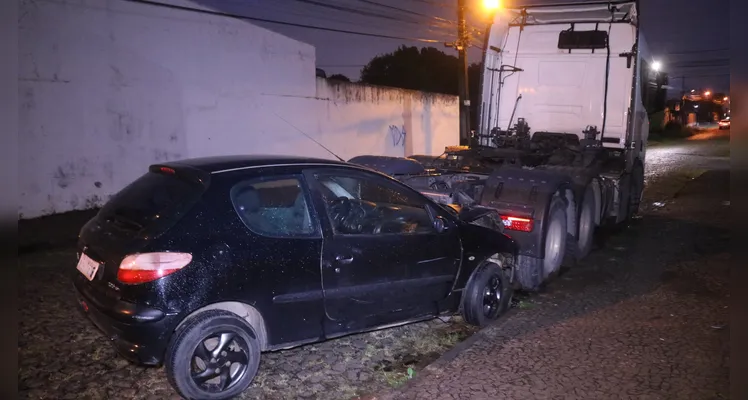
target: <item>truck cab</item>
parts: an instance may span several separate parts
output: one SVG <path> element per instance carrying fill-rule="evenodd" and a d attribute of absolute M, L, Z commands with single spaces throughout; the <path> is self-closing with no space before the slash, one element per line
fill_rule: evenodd
<path fill-rule="evenodd" d="M 603 2 L 525 6 L 504 9 L 497 13 L 486 33 L 479 124 L 469 146 L 451 146 L 429 166 L 435 173 L 416 175 L 401 174 L 400 179 L 441 203 L 489 207 L 498 210 L 506 233 L 518 242 L 517 282 L 524 289 L 535 290 L 556 275 L 563 266 L 573 266 L 591 251 L 594 233 L 601 225 L 626 223 L 637 213 L 642 196 L 649 124 L 645 101 L 656 76 L 650 68 L 653 61 L 639 25 L 637 2 L 632 1 Z"/>
<path fill-rule="evenodd" d="M 486 39 L 486 53 L 484 58 L 479 144 L 495 147 L 491 132 L 510 130 L 520 117 L 527 123 L 533 133 L 552 132 L 576 135 L 580 141 L 585 139 L 584 131 L 593 126 L 598 130 L 595 139 L 606 149 L 626 151 L 629 167 L 638 159 L 644 161 L 649 124 L 643 100 L 650 80 L 651 58 L 647 44 L 639 29 L 636 3 L 630 1 L 575 4 L 551 6 L 531 6 L 503 10 L 496 15 Z"/>

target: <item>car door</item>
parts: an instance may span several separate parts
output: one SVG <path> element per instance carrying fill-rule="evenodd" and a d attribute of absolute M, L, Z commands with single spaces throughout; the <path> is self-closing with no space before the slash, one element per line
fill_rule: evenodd
<path fill-rule="evenodd" d="M 326 327 L 326 334 L 343 333 L 392 323 L 407 319 L 439 312 L 438 303 L 449 294 L 460 264 L 461 248 L 459 236 L 456 229 L 436 230 L 434 222 L 435 216 L 433 206 L 425 197 L 403 184 L 378 174 L 352 168 L 330 168 L 307 171 L 307 180 L 312 183 L 315 204 L 322 216 L 324 235 L 322 255 L 322 273 L 325 311 L 329 320 Z"/>
<path fill-rule="evenodd" d="M 226 257 L 239 266 L 229 274 L 223 271 L 228 289 L 217 294 L 228 299 L 237 299 L 252 305 L 261 312 L 269 335 L 269 345 L 274 346 L 286 343 L 297 343 L 320 337 L 324 310 L 321 284 L 320 261 L 323 240 L 318 217 L 310 206 L 311 200 L 310 193 L 301 175 L 296 173 L 280 174 L 265 173 L 241 178 L 231 178 L 230 199 L 237 218 L 235 224 L 219 229 L 231 229 L 232 235 L 226 240 Z"/>

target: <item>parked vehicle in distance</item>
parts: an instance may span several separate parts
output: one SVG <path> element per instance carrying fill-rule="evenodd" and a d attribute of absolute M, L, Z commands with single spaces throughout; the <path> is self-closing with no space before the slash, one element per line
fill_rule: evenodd
<path fill-rule="evenodd" d="M 81 309 L 112 341 L 119 353 L 132 362 L 149 365 L 165 365 L 168 380 L 181 396 L 190 399 L 227 399 L 246 390 L 259 368 L 260 352 L 283 349 L 353 333 L 408 323 L 460 311 L 469 324 L 483 325 L 500 317 L 510 304 L 517 251 L 514 241 L 499 231 L 472 224 L 491 209 L 477 208 L 454 210 L 440 205 L 394 179 L 364 167 L 326 160 L 271 156 L 242 156 L 184 160 L 151 166 L 147 173 L 119 192 L 81 229 L 78 246 L 79 263 L 73 278 Z"/>
<path fill-rule="evenodd" d="M 729 129 L 731 124 L 731 122 L 730 117 L 726 117 L 726 118 L 719 121 L 718 123 L 718 127 L 720 130 L 725 129 Z"/>

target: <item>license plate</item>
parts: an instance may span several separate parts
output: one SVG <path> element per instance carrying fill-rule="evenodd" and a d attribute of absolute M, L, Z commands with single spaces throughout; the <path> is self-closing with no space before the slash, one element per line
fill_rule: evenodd
<path fill-rule="evenodd" d="M 90 281 L 94 278 L 97 272 L 100 265 L 99 263 L 93 260 L 86 255 L 82 254 L 77 265 L 77 269 Z"/>

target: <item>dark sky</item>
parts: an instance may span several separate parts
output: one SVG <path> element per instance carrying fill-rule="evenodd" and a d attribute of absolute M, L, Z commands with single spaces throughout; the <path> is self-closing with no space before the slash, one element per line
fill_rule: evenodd
<path fill-rule="evenodd" d="M 457 0 L 192 0 L 198 3 L 225 12 L 288 22 L 345 30 L 402 37 L 439 40 L 432 44 L 409 40 L 376 38 L 265 23 L 257 24 L 315 46 L 318 66 L 330 74 L 341 73 L 356 81 L 363 65 L 376 55 L 391 52 L 401 45 L 434 46 L 450 54 L 457 54 L 453 49 L 445 48 L 443 42 L 454 41 Z M 663 67 L 671 76 L 670 85 L 679 93 L 682 83 L 681 76 L 685 76 L 686 89 L 708 89 L 727 92 L 729 87 L 729 0 L 640 0 L 641 27 L 657 59 L 661 60 Z M 469 8 L 469 25 L 478 30 L 483 31 L 481 0 L 467 0 Z M 554 3 L 554 0 L 503 0 L 504 4 Z M 481 58 L 481 50 L 473 47 L 470 51 L 470 62 L 478 62 Z M 482 45 L 481 36 L 474 36 L 475 45 Z"/>

